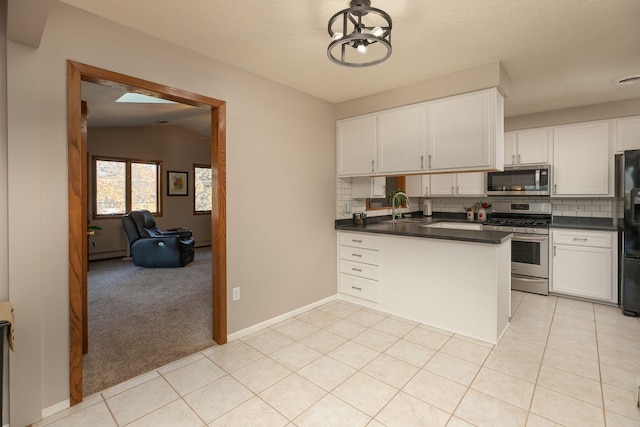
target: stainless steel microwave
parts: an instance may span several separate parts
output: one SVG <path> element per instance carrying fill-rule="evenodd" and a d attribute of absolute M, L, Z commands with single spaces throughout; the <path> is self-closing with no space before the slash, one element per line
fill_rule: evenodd
<path fill-rule="evenodd" d="M 522 166 L 517 166 L 505 167 L 504 172 L 487 172 L 487 195 L 494 196 L 550 196 L 550 174 L 551 167 L 548 165 L 536 165 Z"/>

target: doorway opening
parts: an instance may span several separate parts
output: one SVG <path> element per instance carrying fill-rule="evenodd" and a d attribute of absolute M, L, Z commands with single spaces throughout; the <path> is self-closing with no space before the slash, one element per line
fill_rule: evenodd
<path fill-rule="evenodd" d="M 69 188 L 68 192 L 69 220 L 69 305 L 70 327 L 70 400 L 72 405 L 82 402 L 82 357 L 87 341 L 87 307 L 86 292 L 88 259 L 87 218 L 88 193 L 87 188 L 87 165 L 86 125 L 83 121 L 83 113 L 81 105 L 81 82 L 85 81 L 119 88 L 193 106 L 211 109 L 211 141 L 212 203 L 211 207 L 212 277 L 212 339 L 219 344 L 225 344 L 227 339 L 226 282 L 226 165 L 225 158 L 226 136 L 226 103 L 222 101 L 72 61 L 67 61 L 68 120 L 68 166 Z"/>

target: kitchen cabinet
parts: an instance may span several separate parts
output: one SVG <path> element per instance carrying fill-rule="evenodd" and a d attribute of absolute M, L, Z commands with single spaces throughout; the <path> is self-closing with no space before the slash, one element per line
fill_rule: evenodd
<path fill-rule="evenodd" d="M 431 171 L 491 170 L 502 170 L 504 161 L 503 98 L 496 88 L 484 90 L 427 102 L 428 156 L 427 168 Z"/>
<path fill-rule="evenodd" d="M 377 172 L 391 174 L 425 170 L 425 148 L 426 134 L 425 123 L 426 119 L 425 106 L 422 105 L 394 109 L 377 114 Z"/>
<path fill-rule="evenodd" d="M 392 175 L 409 174 L 434 171 L 438 172 L 474 170 L 501 170 L 503 166 L 504 135 L 503 130 L 503 98 L 496 88 L 479 91 L 392 109 L 357 117 L 336 121 L 337 159 L 337 176 Z"/>
<path fill-rule="evenodd" d="M 497 244 L 487 244 L 448 240 L 356 232 L 338 231 L 338 297 L 347 301 L 494 344 L 503 334 L 508 326 L 511 309 L 510 288 L 511 240 L 507 239 Z"/>
<path fill-rule="evenodd" d="M 407 196 L 412 197 L 430 197 L 430 179 L 431 175 L 407 175 L 406 178 L 406 191 Z"/>
<path fill-rule="evenodd" d="M 430 191 L 429 195 L 433 197 L 460 197 L 483 196 L 486 194 L 485 181 L 486 174 L 483 172 L 470 172 L 466 173 L 460 173 L 454 174 L 450 173 L 440 174 L 434 174 L 430 176 Z"/>
<path fill-rule="evenodd" d="M 550 253 L 551 277 L 550 292 L 614 303 L 618 303 L 617 280 L 617 252 L 614 244 L 617 240 L 617 234 L 613 232 L 582 230 L 555 229 L 551 230 L 551 241 L 552 249 Z"/>
<path fill-rule="evenodd" d="M 336 125 L 337 131 L 336 137 L 337 141 L 337 170 L 339 176 L 347 176 L 372 175 L 375 171 L 377 131 L 377 119 L 375 115 L 364 116 L 338 121 Z"/>
<path fill-rule="evenodd" d="M 386 198 L 386 177 L 354 177 L 352 180 L 352 198 L 356 199 L 371 198 Z"/>
<path fill-rule="evenodd" d="M 640 149 L 640 116 L 634 116 L 636 117 L 623 118 L 614 120 L 616 153 L 621 153 L 626 150 L 631 150 Z"/>
<path fill-rule="evenodd" d="M 610 186 L 610 175 L 613 171 L 613 156 L 609 154 L 609 121 L 596 121 L 577 124 L 553 127 L 553 151 L 552 196 L 562 197 L 567 196 L 610 196 L 612 192 L 612 186 Z"/>
<path fill-rule="evenodd" d="M 339 252 L 338 269 L 339 273 L 338 282 L 338 291 L 343 294 L 373 302 L 378 302 L 380 289 L 379 280 L 380 273 L 379 243 L 379 237 L 362 234 L 340 232 L 338 234 Z"/>
<path fill-rule="evenodd" d="M 504 140 L 504 165 L 510 165 L 542 164 L 549 162 L 549 128 L 537 128 L 535 129 L 530 129 L 505 133 Z"/>

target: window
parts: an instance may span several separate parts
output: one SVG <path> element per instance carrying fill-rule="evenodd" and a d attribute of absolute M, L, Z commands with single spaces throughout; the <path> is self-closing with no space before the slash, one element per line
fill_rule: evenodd
<path fill-rule="evenodd" d="M 194 182 L 195 186 L 194 197 L 194 212 L 197 214 L 208 214 L 211 212 L 212 204 L 212 170 L 210 165 L 194 165 Z"/>
<path fill-rule="evenodd" d="M 122 215 L 134 209 L 145 209 L 155 214 L 160 214 L 160 172 L 162 162 L 156 161 L 147 161 L 127 159 L 105 158 L 94 157 L 93 161 L 94 171 L 94 217 L 111 217 L 115 215 Z"/>

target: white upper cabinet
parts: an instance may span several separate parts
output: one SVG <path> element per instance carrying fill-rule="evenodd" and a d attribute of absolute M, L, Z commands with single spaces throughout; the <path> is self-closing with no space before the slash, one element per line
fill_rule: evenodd
<path fill-rule="evenodd" d="M 407 175 L 406 178 L 406 191 L 407 196 L 412 197 L 426 197 L 430 196 L 430 175 Z"/>
<path fill-rule="evenodd" d="M 503 99 L 495 87 L 491 89 L 431 101 L 427 103 L 428 153 L 428 170 L 435 171 L 477 170 L 502 169 L 504 156 L 503 109 Z"/>
<path fill-rule="evenodd" d="M 375 171 L 377 131 L 377 119 L 375 115 L 369 115 L 350 119 L 341 120 L 337 122 L 337 170 L 339 176 L 347 176 L 372 175 Z"/>
<path fill-rule="evenodd" d="M 486 173 L 482 172 L 470 172 L 468 173 L 454 173 L 436 174 L 430 175 L 430 181 L 429 196 L 436 197 L 455 197 L 482 196 L 486 195 L 485 180 Z"/>
<path fill-rule="evenodd" d="M 458 173 L 456 178 L 457 188 L 457 196 L 486 196 L 486 188 L 485 181 L 486 173 L 482 172 L 470 172 L 468 173 Z"/>
<path fill-rule="evenodd" d="M 447 197 L 455 196 L 456 177 L 456 173 L 446 173 L 442 174 L 434 174 L 430 176 L 430 185 L 431 183 L 430 194 L 432 196 L 443 196 Z"/>
<path fill-rule="evenodd" d="M 422 171 L 425 167 L 425 145 L 426 137 L 425 120 L 426 116 L 425 107 L 422 103 L 421 105 L 395 109 L 380 113 L 377 117 L 378 132 L 377 151 L 377 157 L 378 163 L 377 172 L 384 173 L 404 173 L 414 171 Z"/>
<path fill-rule="evenodd" d="M 610 187 L 609 182 L 613 156 L 609 156 L 609 121 L 595 121 L 572 125 L 560 126 L 553 128 L 553 187 L 552 196 L 610 196 Z"/>
<path fill-rule="evenodd" d="M 484 90 L 379 112 L 374 114 L 337 121 L 337 176 L 387 175 L 393 174 L 490 170 L 502 170 L 504 162 L 503 98 L 496 88 Z"/>
<path fill-rule="evenodd" d="M 504 148 L 504 165 L 521 165 L 549 163 L 549 128 L 539 128 L 505 133 Z"/>
<path fill-rule="evenodd" d="M 614 121 L 615 130 L 616 152 L 620 153 L 626 150 L 631 150 L 640 149 L 640 116 L 618 119 Z"/>
<path fill-rule="evenodd" d="M 386 198 L 386 177 L 382 176 L 383 177 L 354 177 L 352 180 L 352 198 L 356 199 L 371 198 Z"/>

